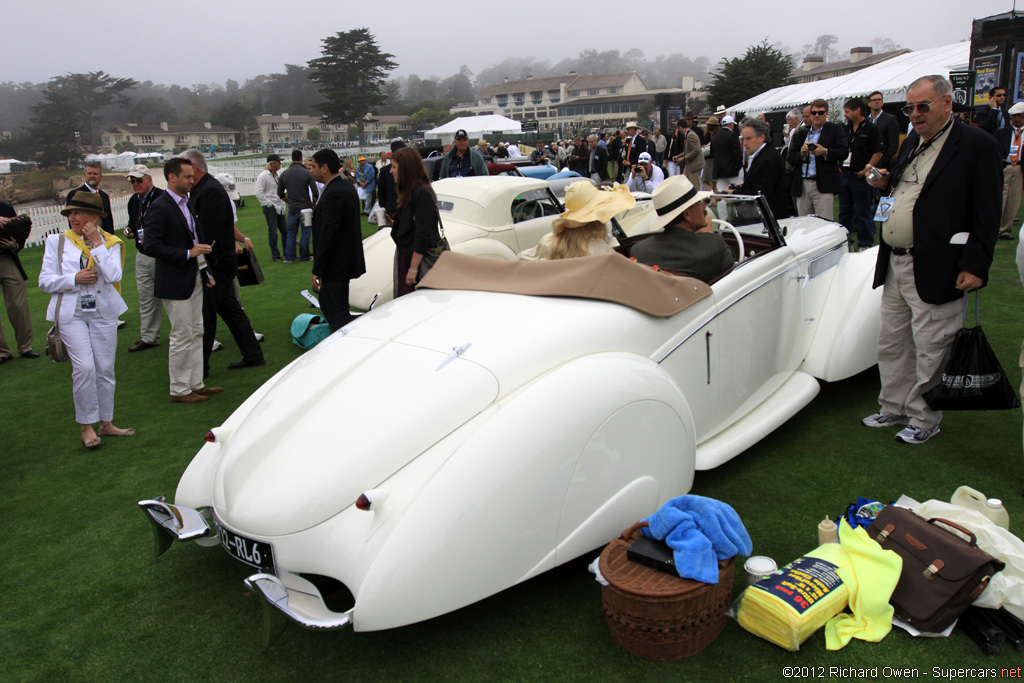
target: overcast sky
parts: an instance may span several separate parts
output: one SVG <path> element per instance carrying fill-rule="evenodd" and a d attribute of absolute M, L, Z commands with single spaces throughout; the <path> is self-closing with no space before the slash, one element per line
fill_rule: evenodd
<path fill-rule="evenodd" d="M 285 63 L 302 64 L 320 55 L 322 37 L 353 28 L 368 27 L 384 51 L 394 54 L 399 65 L 393 75 L 450 76 L 466 63 L 474 74 L 512 54 L 556 63 L 585 49 L 642 49 L 647 59 L 679 52 L 692 59 L 706 55 L 714 65 L 722 58 L 741 55 L 746 47 L 767 38 L 796 51 L 826 32 L 839 36 L 839 50 L 870 44 L 873 38 L 890 38 L 905 48 L 922 49 L 970 39 L 971 20 L 1012 10 L 1012 1 L 994 0 L 911 2 L 907 0 L 851 4 L 821 0 L 786 2 L 739 0 L 723 3 L 658 3 L 658 16 L 648 10 L 653 3 L 606 2 L 589 0 L 478 2 L 446 0 L 396 0 L 377 2 L 322 0 L 206 0 L 202 2 L 4 1 L 5 32 L 1 81 L 42 82 L 62 73 L 103 70 L 113 75 L 170 84 L 222 83 L 282 71 Z"/>

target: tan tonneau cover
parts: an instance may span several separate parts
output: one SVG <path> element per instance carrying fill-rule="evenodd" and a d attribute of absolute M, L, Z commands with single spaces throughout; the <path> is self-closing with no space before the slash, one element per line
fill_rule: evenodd
<path fill-rule="evenodd" d="M 619 254 L 609 254 L 551 261 L 501 261 L 445 251 L 417 288 L 484 291 L 539 296 L 578 297 L 614 302 L 660 317 L 672 316 L 713 293 L 708 285 L 694 278 L 668 275 L 634 262 Z"/>

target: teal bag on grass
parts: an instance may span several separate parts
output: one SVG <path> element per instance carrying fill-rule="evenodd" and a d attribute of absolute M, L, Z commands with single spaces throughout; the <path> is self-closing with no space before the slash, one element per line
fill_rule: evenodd
<path fill-rule="evenodd" d="M 297 315 L 293 321 L 290 329 L 293 339 L 293 343 L 305 350 L 309 350 L 331 334 L 330 328 L 323 316 L 307 313 Z"/>

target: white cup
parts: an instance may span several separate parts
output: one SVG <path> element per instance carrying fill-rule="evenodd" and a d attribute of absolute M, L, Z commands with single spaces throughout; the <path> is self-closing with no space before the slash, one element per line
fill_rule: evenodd
<path fill-rule="evenodd" d="M 309 227 L 312 225 L 313 217 L 313 209 L 309 208 L 301 209 L 302 222 L 304 226 Z"/>

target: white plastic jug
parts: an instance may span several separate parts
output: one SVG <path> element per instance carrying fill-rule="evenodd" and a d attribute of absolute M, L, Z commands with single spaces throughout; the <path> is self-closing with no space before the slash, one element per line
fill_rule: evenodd
<path fill-rule="evenodd" d="M 982 493 L 968 486 L 961 486 L 954 493 L 950 500 L 952 504 L 962 507 L 979 511 L 991 520 L 998 526 L 1005 529 L 1009 530 L 1009 516 L 1000 499 L 988 498 Z"/>

